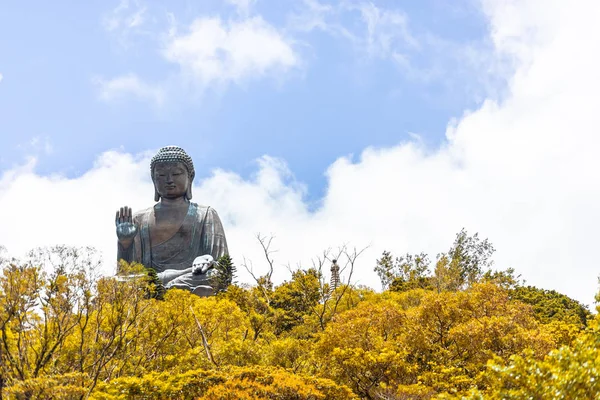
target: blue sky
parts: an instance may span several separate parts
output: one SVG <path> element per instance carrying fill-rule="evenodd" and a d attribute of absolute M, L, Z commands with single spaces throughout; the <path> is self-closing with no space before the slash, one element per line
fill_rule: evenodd
<path fill-rule="evenodd" d="M 596 0 L 465 0 L 461 1 L 323 0 L 215 0 L 195 2 L 119 1 L 97 2 L 0 2 L 0 244 L 19 255 L 36 246 L 59 244 L 95 246 L 105 256 L 104 273 L 113 273 L 116 254 L 114 209 L 127 204 L 137 211 L 152 204 L 153 192 L 148 159 L 161 145 L 178 144 L 189 152 L 197 166 L 193 201 L 215 207 L 222 218 L 234 261 L 252 260 L 256 274 L 266 267 L 254 234 L 274 234 L 277 252 L 275 281 L 289 279 L 288 266 L 311 265 L 311 258 L 339 245 L 368 247 L 357 264 L 356 283 L 380 288 L 372 266 L 383 251 L 437 254 L 448 249 L 460 229 L 488 238 L 496 246 L 495 265 L 500 269 L 512 267 L 531 285 L 556 290 L 592 305 L 598 285 L 596 226 L 600 225 L 600 114 L 598 110 L 600 55 L 590 49 L 600 48 L 600 3 Z M 239 268 L 241 282 L 251 279 Z"/>
<path fill-rule="evenodd" d="M 181 66 L 168 61 L 159 54 L 173 18 L 183 27 L 200 17 L 219 16 L 225 21 L 243 19 L 235 6 L 220 0 L 208 1 L 139 2 L 129 1 L 65 2 L 7 2 L 0 13 L 0 72 L 4 77 L 0 94 L 0 146 L 6 150 L 0 160 L 0 170 L 7 170 L 32 155 L 38 157 L 37 171 L 42 174 L 58 173 L 72 178 L 88 170 L 100 152 L 117 148 L 134 153 L 173 143 L 185 147 L 194 156 L 200 178 L 217 166 L 246 175 L 254 171 L 256 157 L 266 154 L 285 159 L 298 180 L 308 185 L 307 197 L 315 202 L 322 196 L 326 183 L 323 171 L 339 156 L 360 153 L 366 146 L 390 146 L 409 139 L 412 132 L 421 136 L 424 142 L 434 145 L 442 139 L 449 120 L 476 106 L 488 89 L 471 77 L 482 72 L 461 60 L 458 51 L 469 46 L 484 51 L 487 47 L 487 22 L 476 4 L 471 0 L 452 2 L 437 1 L 379 1 L 370 4 L 381 13 L 397 13 L 406 16 L 406 28 L 415 41 L 412 46 L 395 37 L 397 26 L 384 27 L 391 43 L 390 49 L 368 49 L 336 33 L 298 27 L 298 20 L 308 14 L 309 3 L 262 0 L 252 4 L 247 17 L 259 15 L 289 40 L 299 59 L 298 65 L 274 76 L 249 77 L 240 83 L 181 90 L 161 106 L 133 97 L 104 102 L 94 81 L 132 74 L 147 82 L 165 82 L 179 74 Z M 347 8 L 325 18 L 332 24 L 340 25 L 361 40 L 367 37 L 368 26 L 360 10 Z M 415 76 L 389 56 L 392 51 L 402 51 L 413 69 L 432 76 Z M 324 3 L 320 6 L 341 7 L 335 3 Z M 132 22 L 137 14 L 139 26 Z"/>

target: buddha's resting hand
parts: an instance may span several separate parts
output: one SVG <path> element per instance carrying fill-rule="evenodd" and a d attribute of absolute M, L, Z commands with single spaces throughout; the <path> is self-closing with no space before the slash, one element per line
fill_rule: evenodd
<path fill-rule="evenodd" d="M 192 272 L 194 275 L 198 275 L 205 274 L 209 270 L 213 268 L 218 263 L 214 259 L 209 253 L 205 255 L 199 256 L 194 259 L 192 267 Z"/>
<path fill-rule="evenodd" d="M 191 290 L 196 286 L 203 284 L 207 286 L 213 274 L 211 270 L 217 263 L 211 255 L 207 254 L 208 255 L 199 256 L 194 259 L 192 267 L 180 270 L 170 269 L 165 270 L 157 274 L 162 283 L 167 288 L 173 287 L 184 288 Z"/>
<path fill-rule="evenodd" d="M 125 206 L 120 208 L 120 210 L 116 212 L 116 216 L 115 221 L 118 240 L 124 248 L 128 248 L 131 244 L 134 238 L 138 234 L 138 230 L 137 226 L 133 222 L 132 211 L 130 207 Z"/>

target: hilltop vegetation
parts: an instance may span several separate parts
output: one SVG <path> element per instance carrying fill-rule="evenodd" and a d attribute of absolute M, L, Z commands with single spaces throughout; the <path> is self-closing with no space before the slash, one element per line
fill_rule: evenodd
<path fill-rule="evenodd" d="M 131 278 L 94 277 L 94 251 L 61 247 L 36 252 L 33 263 L 20 263 L 4 259 L 0 284 L 0 399 L 362 399 L 499 398 L 592 398 L 599 390 L 600 373 L 596 361 L 600 355 L 600 322 L 583 305 L 559 293 L 522 285 L 512 271 L 492 271 L 493 248 L 489 242 L 461 231 L 450 250 L 437 256 L 433 266 L 426 254 L 395 257 L 386 251 L 374 266 L 386 289 L 381 293 L 344 283 L 332 291 L 322 272 L 329 255 L 318 258 L 312 268 L 294 270 L 290 280 L 274 286 L 269 273 L 257 277 L 255 286 L 231 285 L 213 298 L 201 298 L 179 290 L 160 291 L 155 277 L 139 265 L 122 265 Z M 348 276 L 360 252 L 342 251 L 336 255 Z M 227 269 L 235 270 L 229 259 Z"/>

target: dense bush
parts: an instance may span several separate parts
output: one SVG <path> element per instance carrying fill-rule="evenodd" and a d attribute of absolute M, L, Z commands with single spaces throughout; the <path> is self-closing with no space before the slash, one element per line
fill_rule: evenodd
<path fill-rule="evenodd" d="M 583 306 L 562 295 L 519 286 L 509 279 L 491 279 L 478 268 L 487 263 L 485 250 L 478 260 L 468 254 L 477 243 L 463 238 L 452 257 L 441 256 L 433 273 L 429 275 L 419 263 L 401 267 L 404 285 L 394 286 L 393 267 L 385 272 L 391 289 L 378 294 L 369 289 L 342 285 L 334 290 L 327 285 L 319 268 L 295 271 L 290 280 L 278 286 L 260 278 L 254 287 L 230 286 L 216 297 L 201 298 L 181 290 L 170 290 L 157 296 L 156 279 L 140 265 L 122 265 L 127 277 L 94 278 L 91 258 L 82 250 L 59 248 L 49 250 L 46 258 L 55 260 L 53 269 L 42 263 L 4 263 L 0 277 L 0 394 L 2 399 L 189 399 L 427 399 L 435 397 L 506 398 L 585 398 L 598 390 L 599 324 Z M 461 257 L 470 261 L 461 265 Z"/>

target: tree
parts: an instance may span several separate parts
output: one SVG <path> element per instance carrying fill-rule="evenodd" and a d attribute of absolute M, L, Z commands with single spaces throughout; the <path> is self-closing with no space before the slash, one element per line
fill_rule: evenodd
<path fill-rule="evenodd" d="M 433 278 L 434 284 L 438 291 L 449 290 L 462 290 L 479 281 L 484 277 L 484 273 L 492 266 L 493 262 L 491 258 L 495 250 L 492 244 L 486 239 L 481 240 L 477 233 L 470 237 L 464 228 L 456 236 L 455 240 L 451 248 L 445 253 L 438 254 Z"/>
<path fill-rule="evenodd" d="M 587 307 L 579 302 L 553 290 L 540 289 L 532 286 L 518 286 L 509 291 L 511 298 L 531 305 L 538 319 L 543 323 L 549 323 L 552 321 L 558 321 L 573 324 L 583 328 L 587 325 L 588 320 L 592 318 L 592 314 Z"/>
<path fill-rule="evenodd" d="M 215 267 L 217 274 L 214 275 L 212 285 L 214 289 L 215 293 L 220 293 L 226 290 L 231 285 L 234 283 L 236 272 L 236 268 L 229 254 L 225 254 L 218 259 Z"/>
<path fill-rule="evenodd" d="M 148 276 L 148 280 L 147 295 L 148 297 L 157 299 L 162 300 L 166 291 L 166 290 L 155 269 L 151 268 L 145 268 L 145 272 Z"/>
<path fill-rule="evenodd" d="M 243 266 L 252 277 L 256 283 L 256 287 L 262 292 L 262 296 L 266 301 L 270 305 L 273 288 L 272 276 L 274 271 L 274 260 L 271 255 L 277 251 L 271 249 L 272 242 L 274 238 L 273 236 L 267 237 L 257 233 L 256 238 L 261 246 L 268 265 L 268 271 L 263 275 L 257 276 L 254 272 L 252 261 L 244 259 Z"/>
<path fill-rule="evenodd" d="M 378 398 L 394 388 L 405 397 L 413 393 L 451 393 L 464 392 L 473 386 L 485 384 L 481 379 L 487 362 L 495 355 L 506 360 L 512 355 L 518 354 L 528 348 L 533 349 L 535 357 L 541 358 L 556 345 L 552 335 L 536 320 L 530 307 L 520 302 L 511 301 L 506 290 L 491 283 L 474 285 L 466 291 L 447 291 L 441 292 L 419 289 L 402 292 L 389 292 L 362 302 L 354 309 L 339 314 L 318 337 L 314 350 L 312 363 L 316 373 L 347 385 L 364 398 Z"/>
<path fill-rule="evenodd" d="M 384 251 L 381 258 L 376 261 L 376 265 L 374 269 L 380 279 L 383 291 L 384 290 L 388 289 L 391 284 L 397 276 L 396 265 L 395 261 L 392 255 L 389 251 Z"/>
<path fill-rule="evenodd" d="M 401 337 L 403 333 L 404 313 L 392 301 L 379 301 L 377 302 L 362 302 L 354 309 L 339 314 L 334 322 L 330 323 L 324 331 L 318 335 L 318 340 L 315 345 L 312 363 L 318 374 L 348 386 L 357 394 L 363 398 L 372 399 L 383 386 L 396 386 L 412 379 L 417 379 L 406 360 L 407 354 L 402 345 Z"/>
<path fill-rule="evenodd" d="M 408 290 L 420 287 L 423 288 L 430 286 L 430 279 L 428 276 L 430 261 L 426 253 L 422 253 L 414 255 L 408 253 L 402 257 L 397 257 L 394 259 L 390 252 L 384 251 L 381 258 L 377 260 L 375 270 L 380 278 L 383 289 L 388 289 L 396 291 L 401 291 Z"/>
<path fill-rule="evenodd" d="M 0 275 L 0 398 L 41 399 L 194 398 L 336 399 L 341 398 L 394 399 L 426 399 L 435 396 L 484 396 L 488 398 L 542 398 L 571 392 L 584 397 L 596 391 L 599 326 L 598 317 L 589 323 L 587 308 L 560 293 L 515 285 L 512 273 L 478 273 L 472 280 L 467 272 L 490 266 L 486 255 L 464 237 L 454 247 L 463 249 L 451 251 L 438 258 L 433 275 L 422 266 L 429 264 L 424 257 L 390 258 L 397 274 L 388 291 L 380 293 L 350 284 L 359 251 L 341 247 L 338 254 L 326 251 L 315 259 L 311 268 L 291 270 L 291 279 L 278 286 L 269 281 L 269 274 L 255 286 L 231 285 L 216 296 L 205 298 L 177 289 L 167 291 L 160 299 L 155 295 L 156 279 L 142 265 L 122 263 L 120 269 L 126 276 L 95 277 L 93 253 L 61 246 L 32 253 L 35 264 L 5 260 Z M 323 272 L 333 258 L 339 260 L 346 277 L 344 283 L 331 291 Z M 547 356 L 550 351 L 563 344 L 567 345 Z"/>
<path fill-rule="evenodd" d="M 276 313 L 275 322 L 275 334 L 278 335 L 284 332 L 288 332 L 296 326 L 303 323 L 303 317 L 317 306 L 322 295 L 319 283 L 320 276 L 316 269 L 312 268 L 305 271 L 299 270 L 293 272 L 291 281 L 282 284 L 275 288 L 272 297 L 271 305 L 274 309 Z"/>
<path fill-rule="evenodd" d="M 509 360 L 494 359 L 489 365 L 487 373 L 488 387 L 482 390 L 473 390 L 467 398 L 475 400 L 496 399 L 595 399 L 600 391 L 600 366 L 598 362 L 600 358 L 600 328 L 598 316 L 592 323 L 590 329 L 577 339 L 572 346 L 565 346 L 553 351 L 542 360 L 532 356 L 531 351 L 527 351 L 522 355 L 516 355 Z"/>
<path fill-rule="evenodd" d="M 223 297 L 232 301 L 244 312 L 249 321 L 252 332 L 251 339 L 256 341 L 271 328 L 275 311 L 269 304 L 267 300 L 264 296 L 264 291 L 257 287 L 246 288 L 235 285 L 231 285 L 226 292 L 221 293 Z"/>
<path fill-rule="evenodd" d="M 32 250 L 29 254 L 30 261 L 22 263 L 16 260 L 5 266 L 0 281 L 0 331 L 1 339 L 0 362 L 2 366 L 2 378 L 0 382 L 0 398 L 4 385 L 29 379 L 36 379 L 44 374 L 57 373 L 59 369 L 55 362 L 57 357 L 70 338 L 85 320 L 90 304 L 92 286 L 90 281 L 98 262 L 97 254 L 93 249 L 62 246 L 56 246 L 49 248 L 39 248 Z"/>
<path fill-rule="evenodd" d="M 419 288 L 435 288 L 439 291 L 451 290 L 449 291 L 463 290 L 480 281 L 486 276 L 499 279 L 501 273 L 496 272 L 492 275 L 488 270 L 493 264 L 491 257 L 495 250 L 491 243 L 486 239 L 480 239 L 477 233 L 471 237 L 463 228 L 457 235 L 451 248 L 446 252 L 437 255 L 433 273 L 430 271 L 431 263 L 427 254 L 423 253 L 413 255 L 408 253 L 404 256 L 394 258 L 390 252 L 384 251 L 381 258 L 377 260 L 374 270 L 378 274 L 384 290 L 402 291 Z"/>

